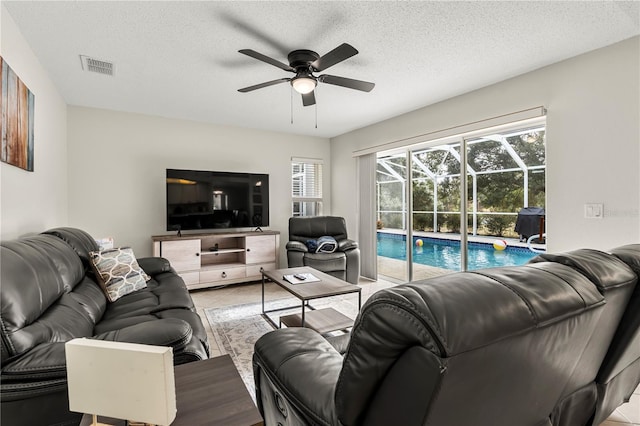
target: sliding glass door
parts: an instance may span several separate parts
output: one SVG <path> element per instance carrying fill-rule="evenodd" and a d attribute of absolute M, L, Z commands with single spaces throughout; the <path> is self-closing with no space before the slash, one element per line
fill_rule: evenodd
<path fill-rule="evenodd" d="M 408 227 L 408 196 L 409 192 L 407 174 L 407 151 L 398 153 L 390 153 L 378 157 L 376 186 L 377 196 L 377 234 L 378 274 L 403 282 L 411 280 L 408 266 L 411 264 L 407 256 Z"/>
<path fill-rule="evenodd" d="M 545 164 L 545 128 L 543 119 L 537 123 L 459 136 L 423 144 L 399 151 L 378 153 L 377 165 L 378 273 L 403 281 L 416 280 L 454 271 L 523 264 L 544 248 Z M 532 212 L 536 215 L 532 219 L 523 217 Z M 528 220 L 527 227 L 520 226 Z"/>
<path fill-rule="evenodd" d="M 413 279 L 422 279 L 461 269 L 460 246 L 461 197 L 460 188 L 461 183 L 460 142 L 455 140 L 426 148 L 416 149 L 410 152 L 412 163 L 412 226 L 414 245 L 414 252 L 412 268 Z"/>
<path fill-rule="evenodd" d="M 467 186 L 467 204 L 469 208 L 469 221 L 468 234 L 473 243 L 468 245 L 469 270 L 491 267 L 523 264 L 544 248 L 545 167 L 545 125 L 541 125 L 497 132 L 489 132 L 465 140 L 467 148 L 468 179 Z M 539 237 L 528 242 L 529 237 L 540 234 Z M 526 222 L 526 231 L 521 225 Z"/>

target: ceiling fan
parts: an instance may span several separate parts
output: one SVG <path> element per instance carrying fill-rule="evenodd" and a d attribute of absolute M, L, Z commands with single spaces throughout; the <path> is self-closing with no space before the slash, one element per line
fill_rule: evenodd
<path fill-rule="evenodd" d="M 318 82 L 335 85 L 352 89 L 369 92 L 374 88 L 375 84 L 370 82 L 325 74 L 316 77 L 312 73 L 320 72 L 357 54 L 357 50 L 348 43 L 344 43 L 321 57 L 312 50 L 294 50 L 288 54 L 289 65 L 250 49 L 243 49 L 238 52 L 246 55 L 277 67 L 285 71 L 294 73 L 295 77 L 278 79 L 239 89 L 238 91 L 244 93 L 289 81 L 294 90 L 302 95 L 303 106 L 308 106 L 316 104 L 314 90 Z"/>

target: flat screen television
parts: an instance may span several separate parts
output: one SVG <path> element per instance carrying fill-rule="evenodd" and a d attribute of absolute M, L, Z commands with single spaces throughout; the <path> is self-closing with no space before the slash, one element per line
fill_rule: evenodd
<path fill-rule="evenodd" d="M 269 226 L 269 174 L 166 169 L 166 214 L 168 231 L 197 230 Z"/>

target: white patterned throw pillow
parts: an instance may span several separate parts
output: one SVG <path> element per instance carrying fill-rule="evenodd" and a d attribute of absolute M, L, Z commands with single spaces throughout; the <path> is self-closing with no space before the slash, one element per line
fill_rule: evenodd
<path fill-rule="evenodd" d="M 141 289 L 146 288 L 146 283 L 150 278 L 142 269 L 137 262 L 132 249 L 129 247 L 123 247 L 98 251 L 94 251 L 89 253 L 92 265 L 101 286 L 107 298 L 110 302 L 114 302 L 123 296 Z"/>
<path fill-rule="evenodd" d="M 315 253 L 331 253 L 335 252 L 338 246 L 337 242 L 334 237 L 328 236 L 322 236 L 316 240 L 317 248 Z"/>

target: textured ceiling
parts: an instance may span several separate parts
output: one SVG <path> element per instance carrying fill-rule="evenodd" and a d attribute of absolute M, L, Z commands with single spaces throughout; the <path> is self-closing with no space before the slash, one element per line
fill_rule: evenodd
<path fill-rule="evenodd" d="M 54 2 L 2 1 L 68 104 L 110 109 L 221 124 L 317 136 L 332 137 L 637 35 L 640 31 L 640 2 L 556 1 L 531 2 L 445 2 L 435 1 L 413 2 L 272 2 L 58 1 Z M 325 73 L 375 82 L 376 86 L 370 94 L 321 83 L 316 91 L 317 107 L 302 107 L 299 94 L 292 98 L 290 85 L 282 84 L 247 93 L 236 92 L 238 88 L 292 75 L 275 67 L 237 53 L 241 49 L 252 49 L 286 63 L 286 54 L 293 49 L 311 49 L 323 55 L 345 41 L 361 53 L 329 69 Z M 112 77 L 83 72 L 79 54 L 116 63 L 116 74 Z"/>

